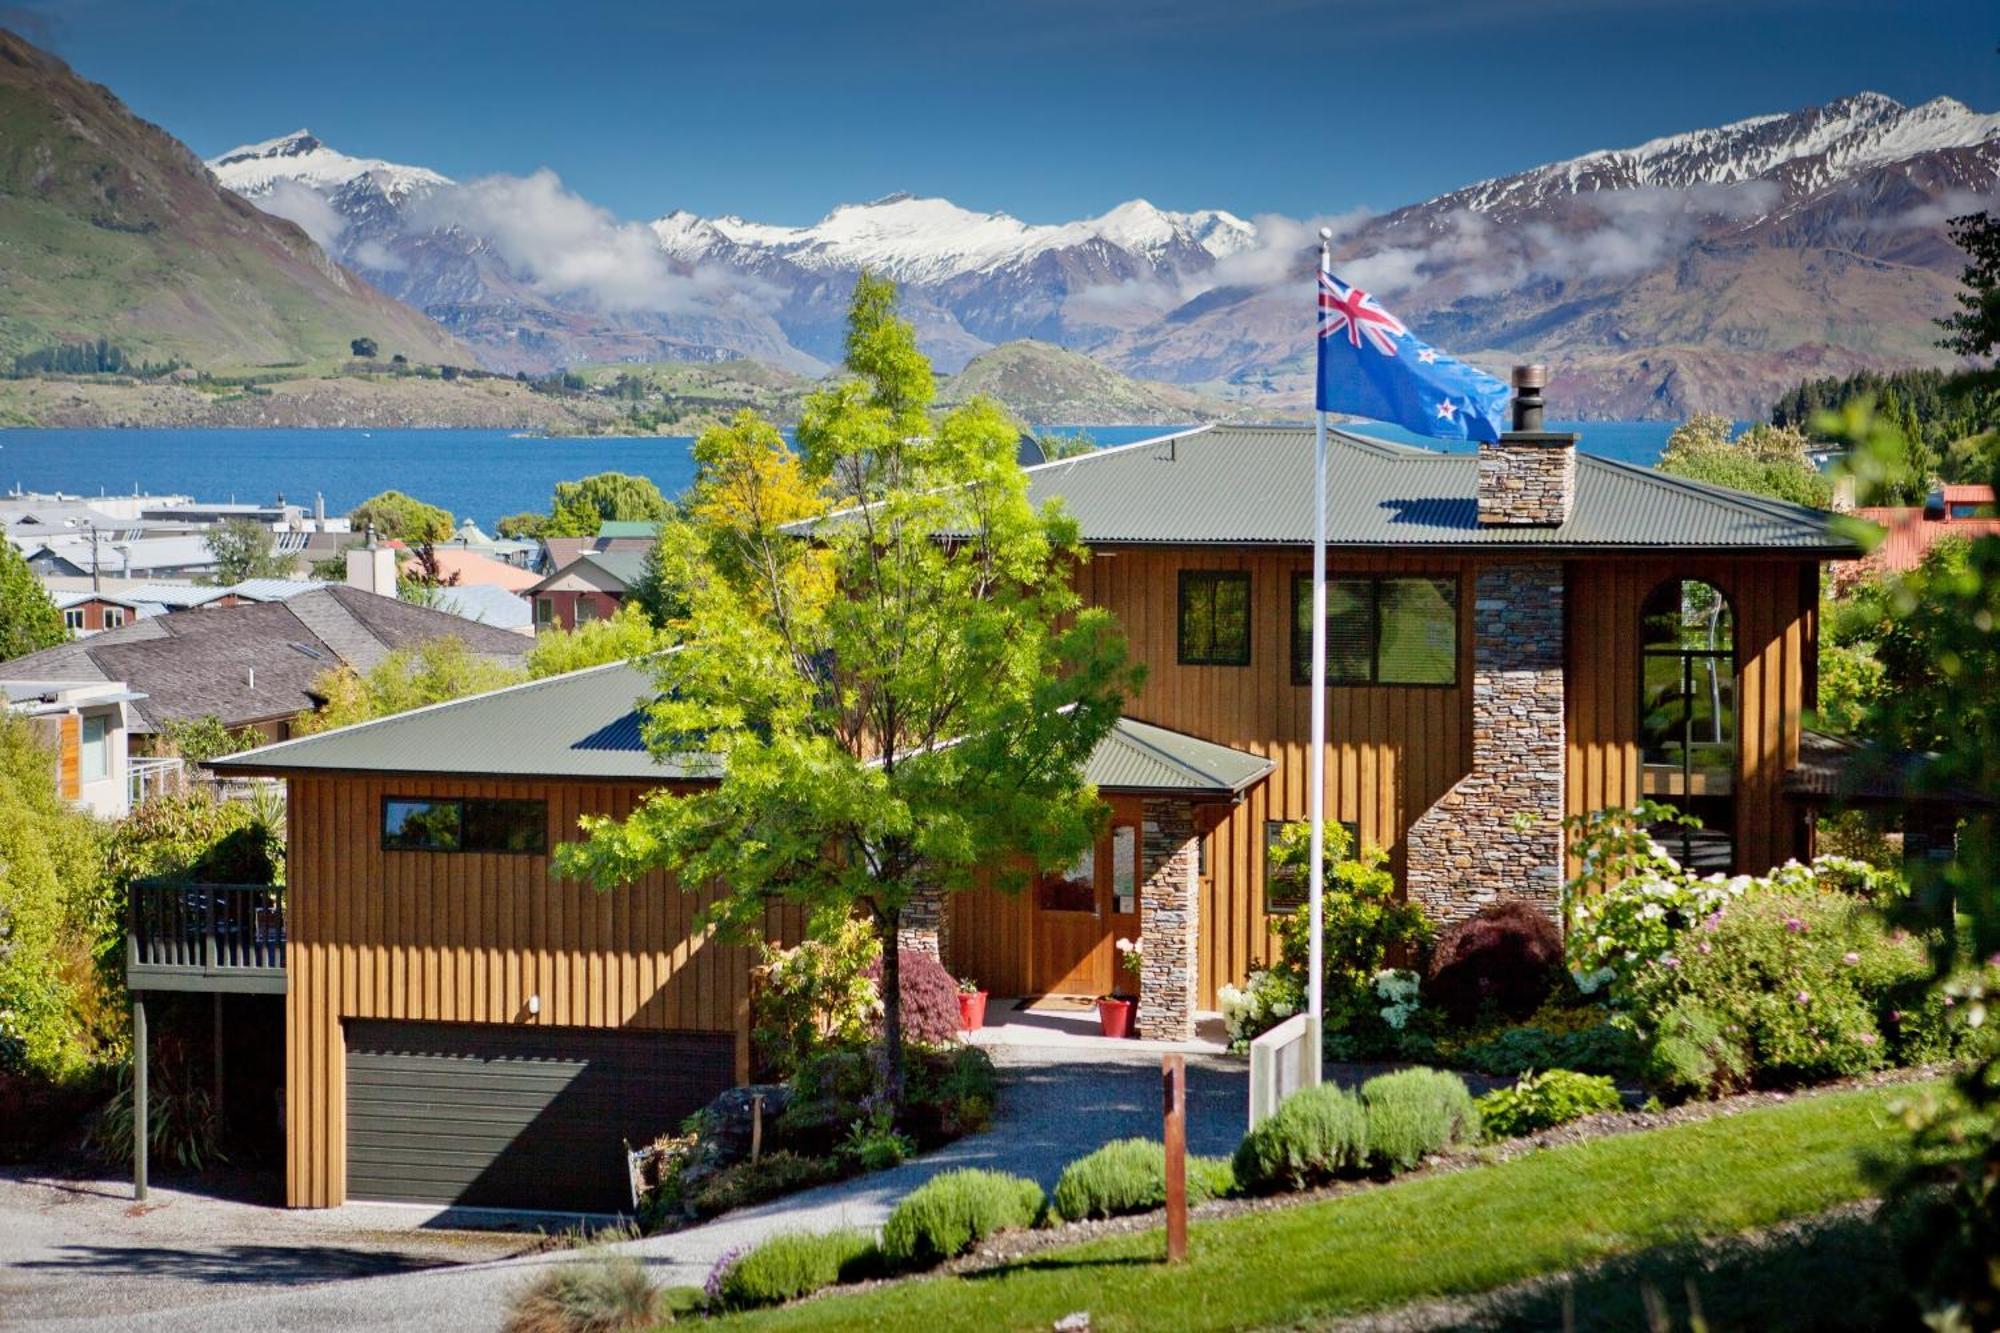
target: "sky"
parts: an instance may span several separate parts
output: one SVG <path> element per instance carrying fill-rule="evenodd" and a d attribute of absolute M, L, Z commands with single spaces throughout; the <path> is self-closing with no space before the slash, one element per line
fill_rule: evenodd
<path fill-rule="evenodd" d="M 1948 94 L 1985 112 L 2000 109 L 2000 7 L 1991 0 L 905 0 L 562 0 L 340 0 L 0 0 L 0 25 L 25 32 L 206 156 L 306 126 L 341 151 L 428 166 L 461 179 L 553 169 L 571 189 L 629 219 L 680 209 L 803 225 L 835 206 L 903 190 L 1045 223 L 1096 214 L 1135 196 L 1169 208 L 1315 216 L 1407 204 L 1479 179 L 1578 154 L 1873 89 L 1910 103 Z"/>

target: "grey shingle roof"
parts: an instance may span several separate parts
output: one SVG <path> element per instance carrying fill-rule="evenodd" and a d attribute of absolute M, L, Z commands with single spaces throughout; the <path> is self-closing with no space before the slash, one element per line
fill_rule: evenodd
<path fill-rule="evenodd" d="M 1487 527 L 1476 520 L 1476 456 L 1435 452 L 1332 431 L 1329 435 L 1329 542 L 1343 547 L 1459 547 L 1773 549 L 1852 555 L 1856 549 L 1829 531 L 1829 514 L 1580 453 L 1572 518 L 1558 527 Z M 1105 450 L 1029 469 L 1030 495 L 1038 504 L 1060 497 L 1090 544 L 1309 544 L 1313 538 L 1312 430 L 1301 427 L 1214 426 L 1135 445 Z"/>
<path fill-rule="evenodd" d="M 688 768 L 655 760 L 642 739 L 644 708 L 657 694 L 650 672 L 630 664 L 613 664 L 566 674 L 249 751 L 215 762 L 219 770 L 253 772 L 392 772 L 484 777 L 669 780 L 691 777 Z M 1114 731 L 1093 753 L 1084 775 L 1101 789 L 1116 792 L 1172 792 L 1191 796 L 1230 797 L 1269 774 L 1272 761 L 1150 724 L 1121 718 Z"/>
<path fill-rule="evenodd" d="M 365 671 L 393 650 L 449 635 L 458 636 L 476 655 L 516 663 L 534 646 L 525 636 L 340 585 L 332 585 L 282 601 L 205 609 L 143 619 L 90 637 L 0 663 L 0 677 L 16 679 L 121 680 L 148 697 L 136 707 L 144 731 L 168 721 L 214 714 L 230 725 L 297 714 L 316 705 L 310 691 L 320 674 L 343 663 Z"/>

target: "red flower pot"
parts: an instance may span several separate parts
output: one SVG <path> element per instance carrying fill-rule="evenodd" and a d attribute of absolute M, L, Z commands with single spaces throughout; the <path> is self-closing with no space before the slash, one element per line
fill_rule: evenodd
<path fill-rule="evenodd" d="M 1101 997 L 1097 1001 L 1101 1035 L 1112 1038 L 1126 1038 L 1133 1035 L 1133 1014 L 1135 1007 L 1135 1001 L 1114 997 Z"/>
<path fill-rule="evenodd" d="M 983 1028 L 988 992 L 982 990 L 974 992 L 959 992 L 957 996 L 961 1030 L 969 1032 Z"/>

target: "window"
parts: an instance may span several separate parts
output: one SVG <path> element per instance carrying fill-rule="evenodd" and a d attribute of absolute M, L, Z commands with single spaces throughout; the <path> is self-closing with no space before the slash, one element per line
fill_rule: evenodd
<path fill-rule="evenodd" d="M 1112 910 L 1115 915 L 1130 915 L 1139 912 L 1137 868 L 1137 831 L 1132 825 L 1117 825 L 1112 831 L 1111 851 L 1112 893 Z"/>
<path fill-rule="evenodd" d="M 1266 820 L 1265 827 L 1265 909 L 1267 914 L 1289 913 L 1309 903 L 1310 874 L 1308 861 L 1302 856 L 1298 865 L 1281 868 L 1273 864 L 1274 855 L 1282 843 L 1284 831 L 1289 824 L 1305 821 Z M 1353 821 L 1335 821 L 1348 832 L 1353 847 L 1360 848 L 1358 823 Z"/>
<path fill-rule="evenodd" d="M 390 797 L 384 799 L 382 843 L 384 850 L 537 854 L 547 851 L 547 804 L 540 800 L 523 800 Z"/>
<path fill-rule="evenodd" d="M 1667 826 L 1654 833 L 1686 866 L 1706 873 L 1733 869 L 1733 781 L 1736 765 L 1736 675 L 1733 646 L 1733 619 L 1725 596 L 1712 584 L 1689 580 L 1664 583 L 1648 597 L 1641 611 L 1640 733 L 1642 793 L 1700 819 L 1701 829 Z"/>
<path fill-rule="evenodd" d="M 551 598 L 544 596 L 535 598 L 534 607 L 534 617 L 537 625 L 545 627 L 553 624 L 553 603 Z"/>
<path fill-rule="evenodd" d="M 81 776 L 83 781 L 103 780 L 110 776 L 109 718 L 99 714 L 82 717 L 80 730 L 81 742 Z"/>
<path fill-rule="evenodd" d="M 1368 685 L 1451 686 L 1458 682 L 1458 584 L 1453 578 L 1329 578 L 1327 584 L 1327 684 L 1332 685 Z M 1292 676 L 1294 684 L 1310 685 L 1312 580 L 1310 574 L 1297 574 L 1293 582 Z"/>
<path fill-rule="evenodd" d="M 84 612 L 80 607 L 63 610 L 63 617 L 66 627 L 73 632 L 81 631 L 85 626 L 85 619 Z"/>
<path fill-rule="evenodd" d="M 1066 871 L 1045 876 L 1037 887 L 1037 906 L 1044 911 L 1096 913 L 1097 909 L 1095 889 L 1095 847 L 1086 847 Z"/>
<path fill-rule="evenodd" d="M 1246 572 L 1181 570 L 1179 577 L 1178 598 L 1178 662 L 1188 665 L 1247 665 L 1250 661 L 1250 575 Z"/>
<path fill-rule="evenodd" d="M 595 620 L 597 616 L 595 605 L 585 597 L 578 597 L 574 603 L 573 612 L 574 623 L 579 626 Z"/>
<path fill-rule="evenodd" d="M 114 607 L 105 607 L 102 613 L 104 629 L 113 629 L 121 627 L 126 623 L 126 612 L 124 608 Z"/>

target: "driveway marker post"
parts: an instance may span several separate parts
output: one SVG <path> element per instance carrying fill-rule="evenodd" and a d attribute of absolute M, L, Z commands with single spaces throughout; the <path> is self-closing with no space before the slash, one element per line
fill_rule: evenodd
<path fill-rule="evenodd" d="M 1167 1219 L 1167 1260 L 1171 1263 L 1185 1262 L 1188 1251 L 1186 1169 L 1186 1074 L 1185 1055 L 1178 1053 L 1166 1053 L 1162 1057 L 1164 1111 L 1165 1184 Z"/>

